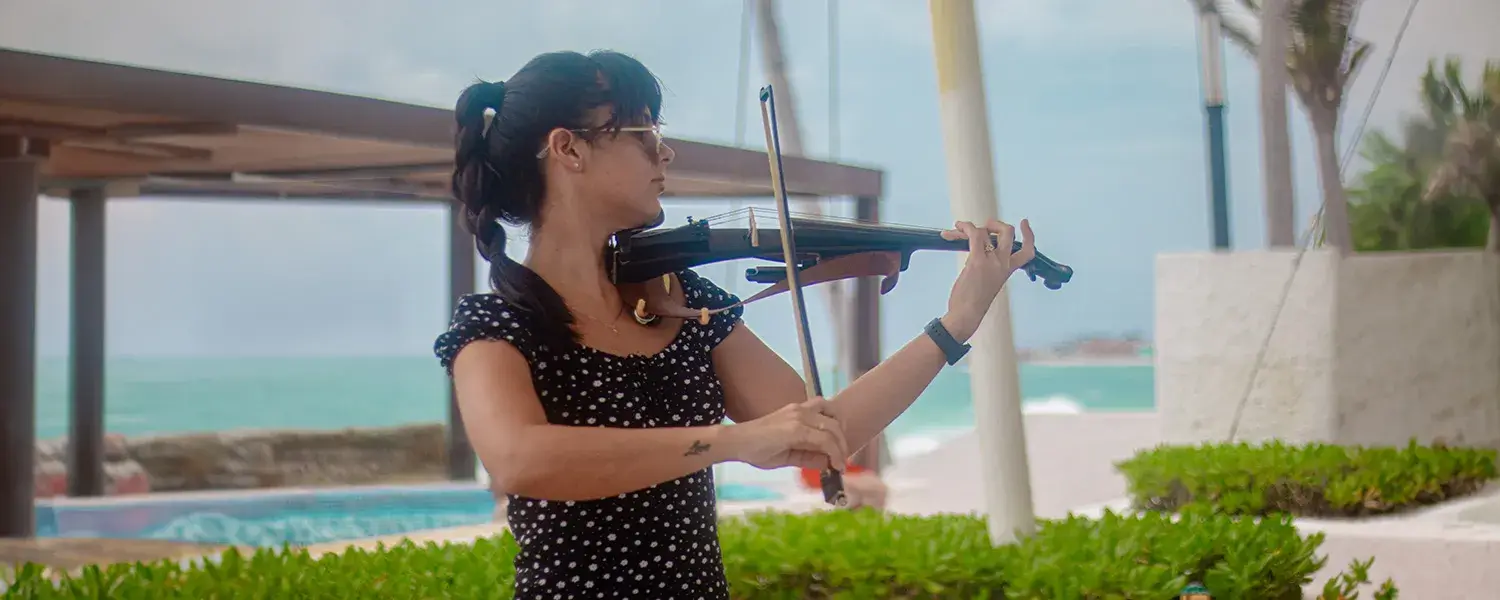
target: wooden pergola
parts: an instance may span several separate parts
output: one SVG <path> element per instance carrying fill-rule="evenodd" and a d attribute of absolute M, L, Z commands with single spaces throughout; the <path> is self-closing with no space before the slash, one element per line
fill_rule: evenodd
<path fill-rule="evenodd" d="M 453 124 L 450 110 L 376 99 L 76 59 L 0 48 L 0 301 L 0 538 L 34 536 L 36 291 L 39 193 L 70 199 L 72 210 L 71 319 L 71 400 L 68 489 L 75 496 L 102 495 L 105 484 L 103 469 L 105 345 L 105 204 L 112 198 L 176 196 L 223 202 L 237 198 L 438 203 L 447 205 Z M 760 151 L 673 139 L 676 158 L 668 174 L 667 196 L 688 198 L 770 197 L 768 158 Z M 855 197 L 858 218 L 877 219 L 884 175 L 879 170 L 785 156 L 783 176 L 792 195 Z M 877 282 L 867 277 L 856 284 L 855 377 L 879 362 Z M 450 298 L 475 291 L 475 247 L 457 217 L 450 219 Z M 476 463 L 449 390 L 449 474 L 452 479 L 473 479 Z"/>

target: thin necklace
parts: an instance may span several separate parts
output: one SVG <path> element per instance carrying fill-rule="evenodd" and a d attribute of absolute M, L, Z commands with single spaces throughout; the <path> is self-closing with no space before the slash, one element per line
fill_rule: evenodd
<path fill-rule="evenodd" d="M 613 324 L 619 320 L 620 314 L 624 312 L 624 305 L 622 304 L 619 311 L 614 316 L 611 322 L 605 322 L 586 313 L 580 313 L 585 317 L 610 329 L 614 334 L 618 335 L 619 333 L 618 328 Z"/>

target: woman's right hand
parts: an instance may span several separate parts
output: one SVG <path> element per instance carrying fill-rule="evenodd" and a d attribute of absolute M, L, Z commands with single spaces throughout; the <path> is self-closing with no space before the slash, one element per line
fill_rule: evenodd
<path fill-rule="evenodd" d="M 847 462 L 848 450 L 841 422 L 821 412 L 825 404 L 821 397 L 815 397 L 802 402 L 788 405 L 760 418 L 730 426 L 728 431 L 732 437 L 734 459 L 768 470 L 789 466 L 822 470 L 832 467 L 842 472 Z"/>

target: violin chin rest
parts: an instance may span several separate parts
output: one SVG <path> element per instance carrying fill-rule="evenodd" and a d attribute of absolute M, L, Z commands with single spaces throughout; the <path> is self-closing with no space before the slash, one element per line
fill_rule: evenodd
<path fill-rule="evenodd" d="M 888 275 L 882 278 L 880 292 L 883 296 L 894 289 L 899 281 L 899 272 Z"/>

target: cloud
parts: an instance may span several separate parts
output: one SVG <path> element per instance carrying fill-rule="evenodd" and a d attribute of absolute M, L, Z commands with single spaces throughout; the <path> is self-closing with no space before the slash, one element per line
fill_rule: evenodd
<path fill-rule="evenodd" d="M 1415 113 L 1419 109 L 1417 83 L 1429 60 L 1451 55 L 1462 56 L 1469 82 L 1475 82 L 1484 60 L 1500 60 L 1500 37 L 1493 34 L 1495 24 L 1500 23 L 1500 4 L 1490 0 L 1423 0 L 1417 7 L 1399 47 L 1395 47 L 1396 37 L 1412 0 L 1367 0 L 1356 23 L 1356 35 L 1373 43 L 1374 47 L 1349 91 L 1344 120 L 1346 131 L 1355 128 L 1376 90 L 1376 84 L 1387 61 L 1391 61 L 1390 71 L 1380 90 L 1370 117 L 1370 128 L 1392 128 L 1398 123 L 1402 115 Z"/>
<path fill-rule="evenodd" d="M 1195 33 L 1191 8 L 1186 0 L 989 0 L 976 3 L 979 32 L 985 42 L 1019 43 L 1030 46 L 1068 43 L 1082 46 L 1121 45 L 1173 47 L 1193 44 Z M 855 4 L 844 2 L 849 29 L 864 29 L 863 35 L 878 36 L 894 42 L 930 46 L 932 33 L 929 3 L 896 0 Z"/>
<path fill-rule="evenodd" d="M 505 77 L 536 53 L 563 48 L 579 49 L 580 42 L 642 46 L 661 53 L 679 42 L 671 37 L 649 35 L 681 1 L 593 2 L 554 0 L 543 2 L 488 2 L 477 0 L 432 4 L 384 0 L 260 0 L 252 3 L 227 0 L 45 0 L 0 0 L 0 46 L 175 70 L 446 105 L 475 77 Z"/>
<path fill-rule="evenodd" d="M 1122 44 L 1166 47 L 1189 46 L 1195 43 L 1194 13 L 1186 0 L 1003 0 L 981 3 L 979 8 L 982 31 L 1031 44 L 1053 43 L 1058 41 L 1085 42 L 1106 45 Z"/>
<path fill-rule="evenodd" d="M 127 3 L 102 0 L 49 0 L 43 3 L 24 0 L 0 0 L 0 12 L 7 16 L 0 24 L 0 44 L 26 49 L 234 77 L 309 85 L 325 81 L 330 74 L 328 66 L 359 52 L 358 34 L 380 24 L 369 10 L 339 10 L 355 8 L 352 3 L 273 0 L 251 3 L 136 0 Z"/>

